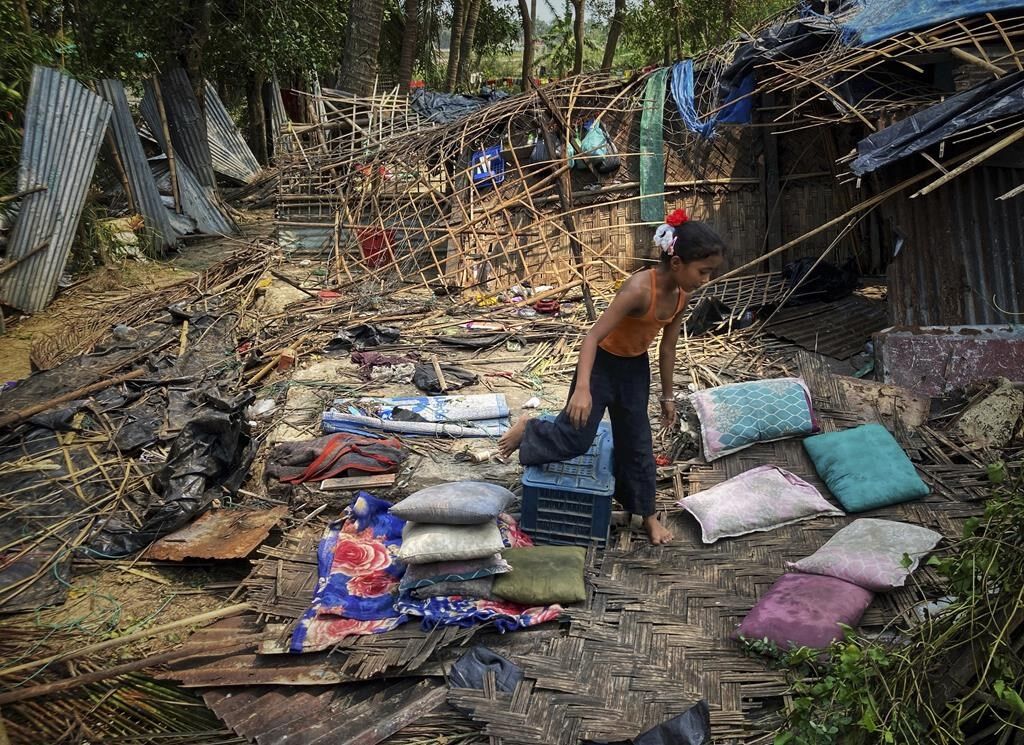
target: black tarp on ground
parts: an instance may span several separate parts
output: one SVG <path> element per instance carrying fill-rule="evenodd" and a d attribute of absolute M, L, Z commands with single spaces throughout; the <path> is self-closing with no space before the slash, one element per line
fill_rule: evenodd
<path fill-rule="evenodd" d="M 920 151 L 970 127 L 1024 112 L 1024 72 L 1016 72 L 981 86 L 977 86 L 921 111 L 858 142 L 858 157 L 851 163 L 850 170 L 859 176 L 872 172 L 885 165 Z"/>
<path fill-rule="evenodd" d="M 63 602 L 75 550 L 102 557 L 131 554 L 162 535 L 185 524 L 205 509 L 226 483 L 238 489 L 238 472 L 252 454 L 244 428 L 243 411 L 251 396 L 231 394 L 240 372 L 234 330 L 237 317 L 211 309 L 196 314 L 172 313 L 52 369 L 29 377 L 0 398 L 0 408 L 9 411 L 44 401 L 132 368 L 145 370 L 145 376 L 49 411 L 0 434 L 0 506 L 5 516 L 0 525 L 0 613 Z M 183 319 L 190 320 L 185 353 L 178 356 Z"/>

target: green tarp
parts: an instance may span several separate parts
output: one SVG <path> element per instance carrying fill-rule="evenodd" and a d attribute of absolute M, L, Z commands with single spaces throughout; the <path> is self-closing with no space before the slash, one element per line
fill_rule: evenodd
<path fill-rule="evenodd" d="M 665 179 L 665 166 L 663 142 L 663 119 L 667 80 L 670 68 L 661 68 L 651 75 L 646 86 L 640 125 L 640 214 L 642 222 L 661 223 L 665 216 L 665 201 L 663 196 Z"/>

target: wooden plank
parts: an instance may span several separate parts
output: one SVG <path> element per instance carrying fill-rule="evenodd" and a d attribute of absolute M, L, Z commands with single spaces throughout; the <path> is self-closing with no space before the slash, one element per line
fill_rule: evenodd
<path fill-rule="evenodd" d="M 320 487 L 321 491 L 336 491 L 386 487 L 392 486 L 396 480 L 397 474 L 392 473 L 366 476 L 337 478 L 327 479 L 321 482 Z"/>

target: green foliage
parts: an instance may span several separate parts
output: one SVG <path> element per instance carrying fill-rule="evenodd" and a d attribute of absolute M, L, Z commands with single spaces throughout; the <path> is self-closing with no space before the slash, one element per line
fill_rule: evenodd
<path fill-rule="evenodd" d="M 32 67 L 37 64 L 53 64 L 58 57 L 59 47 L 57 41 L 31 29 L 26 29 L 14 3 L 0 3 L 0 38 L 5 39 L 0 45 L 0 194 L 12 192 L 15 187 L 22 132 L 24 107 L 28 96 Z"/>
<path fill-rule="evenodd" d="M 517 7 L 512 4 L 497 2 L 493 0 L 483 0 L 473 42 L 474 52 L 479 55 L 511 54 L 515 43 L 521 39 L 521 23 Z"/>
<path fill-rule="evenodd" d="M 667 50 L 669 59 L 691 57 L 725 42 L 793 4 L 790 0 L 641 0 L 628 5 L 623 35 L 619 45 L 614 63 L 619 67 L 637 67 L 663 61 Z M 677 26 L 681 47 L 676 49 Z"/>
<path fill-rule="evenodd" d="M 824 745 L 832 743 L 933 743 L 944 745 L 962 742 L 965 737 L 988 726 L 991 743 L 1002 733 L 1024 730 L 1024 673 L 1019 624 L 1024 598 L 1024 536 L 1019 526 L 1024 522 L 1024 481 L 1001 466 L 993 481 L 993 494 L 982 517 L 966 520 L 961 541 L 943 556 L 934 556 L 926 563 L 941 575 L 952 603 L 940 612 L 902 629 L 891 643 L 857 637 L 850 633 L 826 651 L 798 649 L 778 657 L 790 677 L 792 705 L 786 714 L 786 724 L 775 734 L 775 745 Z M 777 651 L 762 643 L 748 642 L 748 650 L 774 657 Z M 963 667 L 973 672 L 958 682 L 950 682 Z"/>

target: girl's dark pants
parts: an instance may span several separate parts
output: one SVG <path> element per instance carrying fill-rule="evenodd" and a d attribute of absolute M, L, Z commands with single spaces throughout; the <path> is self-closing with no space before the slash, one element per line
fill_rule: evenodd
<path fill-rule="evenodd" d="M 646 353 L 638 357 L 620 357 L 598 348 L 593 367 L 590 386 L 592 406 L 589 418 L 582 429 L 575 429 L 564 409 L 553 422 L 533 419 L 528 422 L 520 447 L 520 462 L 524 465 L 536 465 L 572 459 L 587 452 L 594 440 L 600 422 L 607 409 L 611 421 L 614 451 L 615 498 L 628 512 L 646 517 L 655 513 L 656 475 L 651 428 L 647 410 L 650 388 L 649 358 Z M 575 376 L 569 394 L 570 399 L 576 386 Z"/>

